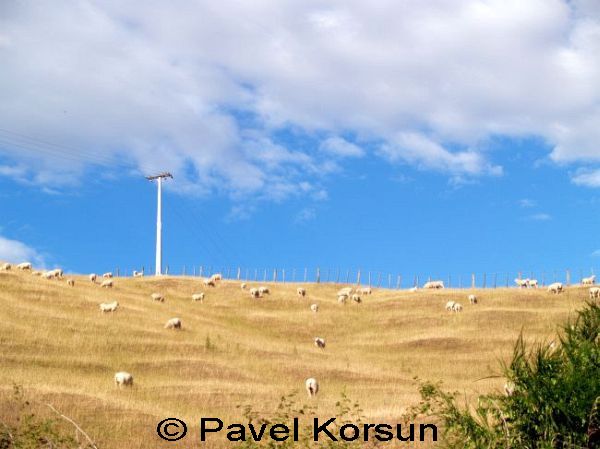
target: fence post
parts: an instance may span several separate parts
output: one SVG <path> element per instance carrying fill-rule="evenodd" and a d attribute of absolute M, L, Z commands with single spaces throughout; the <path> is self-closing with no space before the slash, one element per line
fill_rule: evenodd
<path fill-rule="evenodd" d="M 263 278 L 263 282 L 266 282 L 267 280 L 267 268 L 265 268 L 264 271 Z"/>
<path fill-rule="evenodd" d="M 381 272 L 379 272 L 378 275 L 377 288 L 379 288 L 381 284 Z"/>
<path fill-rule="evenodd" d="M 277 282 L 277 270 L 278 269 L 274 268 L 273 275 L 273 282 Z"/>
<path fill-rule="evenodd" d="M 484 271 L 483 275 L 482 288 L 486 289 L 486 274 Z"/>
<path fill-rule="evenodd" d="M 388 289 L 391 289 L 392 279 L 391 274 L 388 274 Z"/>
<path fill-rule="evenodd" d="M 371 287 L 371 271 L 369 271 L 368 274 L 368 286 Z"/>
<path fill-rule="evenodd" d="M 414 281 L 414 287 L 418 287 L 419 285 L 419 277 L 420 276 L 416 275 Z"/>
<path fill-rule="evenodd" d="M 326 281 L 324 282 L 328 283 L 330 278 L 330 268 L 328 268 L 327 270 Z"/>
<path fill-rule="evenodd" d="M 350 270 L 348 269 L 346 274 L 346 278 L 345 283 L 348 284 L 349 282 L 350 274 Z"/>
<path fill-rule="evenodd" d="M 475 275 L 476 274 L 472 273 L 471 278 L 471 288 L 474 289 L 475 287 Z"/>
<path fill-rule="evenodd" d="M 228 266 L 227 271 L 226 279 L 230 279 L 231 269 L 231 267 L 229 267 Z"/>
<path fill-rule="evenodd" d="M 166 265 L 166 267 L 165 274 L 168 275 L 169 273 L 169 265 Z"/>
<path fill-rule="evenodd" d="M 305 266 L 304 275 L 304 283 L 308 282 L 307 281 L 307 269 Z"/>
<path fill-rule="evenodd" d="M 238 265 L 236 276 L 236 279 L 239 281 L 241 277 L 241 269 Z"/>
<path fill-rule="evenodd" d="M 258 279 L 258 270 L 259 269 L 255 268 L 254 277 L 254 278 L 255 283 Z"/>
<path fill-rule="evenodd" d="M 402 279 L 400 273 L 397 277 L 397 287 L 395 287 L 399 290 L 401 287 L 401 281 Z"/>
<path fill-rule="evenodd" d="M 357 276 L 357 285 L 360 285 L 361 279 L 361 271 L 362 270 L 358 269 Z"/>
<path fill-rule="evenodd" d="M 339 284 L 340 276 L 340 269 L 338 268 L 336 272 L 336 284 Z"/>
<path fill-rule="evenodd" d="M 497 273 L 494 273 L 494 275 L 493 288 L 496 289 L 497 287 Z"/>
<path fill-rule="evenodd" d="M 286 279 L 285 278 L 285 269 L 282 269 L 282 283 L 286 284 L 285 283 Z"/>
<path fill-rule="evenodd" d="M 320 267 L 317 267 L 316 272 L 316 283 L 320 283 Z"/>
<path fill-rule="evenodd" d="M 570 269 L 567 269 L 566 272 L 566 285 L 569 286 L 570 286 L 571 282 L 571 276 Z"/>

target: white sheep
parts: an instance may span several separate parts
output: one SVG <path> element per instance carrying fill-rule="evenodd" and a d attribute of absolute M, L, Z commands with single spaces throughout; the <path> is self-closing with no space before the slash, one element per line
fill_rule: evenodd
<path fill-rule="evenodd" d="M 67 284 L 72 287 L 74 287 L 75 283 L 76 282 L 72 279 L 67 279 Z"/>
<path fill-rule="evenodd" d="M 50 271 L 46 271 L 41 274 L 41 276 L 45 279 L 54 279 L 55 277 L 54 273 L 51 269 Z"/>
<path fill-rule="evenodd" d="M 165 297 L 163 294 L 157 293 L 152 293 L 151 296 L 152 300 L 155 301 L 163 302 L 165 301 Z"/>
<path fill-rule="evenodd" d="M 250 296 L 253 298 L 258 298 L 262 296 L 259 291 L 259 289 L 255 288 L 251 288 L 249 291 Z"/>
<path fill-rule="evenodd" d="M 478 301 L 476 295 L 474 294 L 470 294 L 468 297 L 469 303 L 473 305 L 473 304 L 477 304 Z"/>
<path fill-rule="evenodd" d="M 364 295 L 368 295 L 372 294 L 372 290 L 371 287 L 363 287 L 358 289 L 357 288 L 357 293 L 364 294 Z"/>
<path fill-rule="evenodd" d="M 265 294 L 270 294 L 270 289 L 268 287 L 264 286 L 260 286 L 258 289 L 261 296 Z"/>
<path fill-rule="evenodd" d="M 31 275 L 36 276 L 41 276 L 42 274 L 42 272 L 41 271 L 33 270 L 31 271 Z"/>
<path fill-rule="evenodd" d="M 305 382 L 305 386 L 309 397 L 315 397 L 318 392 L 319 388 L 318 381 L 314 378 L 308 378 Z"/>
<path fill-rule="evenodd" d="M 122 371 L 120 372 L 115 373 L 114 379 L 115 385 L 121 388 L 124 386 L 132 387 L 133 385 L 133 377 L 130 373 Z"/>
<path fill-rule="evenodd" d="M 144 276 L 144 272 L 142 271 L 140 272 L 136 270 L 134 270 L 132 274 L 133 274 L 133 277 L 142 277 Z"/>
<path fill-rule="evenodd" d="M 93 273 L 92 272 L 89 276 L 89 280 L 94 283 L 96 283 L 97 279 L 97 274 Z"/>
<path fill-rule="evenodd" d="M 325 339 L 320 337 L 315 337 L 314 340 L 314 345 L 321 349 L 324 349 L 326 345 Z"/>
<path fill-rule="evenodd" d="M 596 276 L 594 275 L 591 276 L 586 278 L 583 278 L 581 282 L 583 286 L 584 285 L 591 285 L 595 284 L 595 280 Z"/>
<path fill-rule="evenodd" d="M 297 290 L 297 295 L 301 297 L 304 297 L 306 294 L 306 289 L 301 287 L 298 287 Z"/>
<path fill-rule="evenodd" d="M 528 282 L 528 287 L 531 288 L 538 288 L 538 280 L 536 279 L 529 279 Z"/>
<path fill-rule="evenodd" d="M 342 294 L 343 295 L 338 295 L 337 301 L 341 304 L 345 304 L 348 298 L 348 295 Z"/>
<path fill-rule="evenodd" d="M 115 312 L 117 309 L 119 305 L 117 301 L 114 301 L 110 303 L 101 303 L 99 306 L 100 310 L 104 313 L 105 312 Z"/>
<path fill-rule="evenodd" d="M 16 265 L 16 267 L 17 269 L 22 270 L 31 270 L 32 268 L 32 264 L 29 262 L 23 262 Z"/>
<path fill-rule="evenodd" d="M 338 289 L 337 295 L 338 297 L 344 295 L 349 297 L 352 293 L 353 290 L 352 287 L 345 287 L 339 290 Z"/>
<path fill-rule="evenodd" d="M 517 278 L 514 280 L 518 287 L 521 288 L 527 288 L 529 285 L 529 279 L 521 279 Z"/>
<path fill-rule="evenodd" d="M 197 301 L 203 302 L 205 294 L 202 291 L 201 293 L 197 293 L 192 295 L 192 301 L 196 302 Z"/>
<path fill-rule="evenodd" d="M 589 290 L 589 298 L 591 299 L 600 298 L 600 287 L 591 287 Z"/>
<path fill-rule="evenodd" d="M 446 304 L 445 309 L 448 311 L 452 311 L 455 303 L 455 301 L 448 301 Z"/>
<path fill-rule="evenodd" d="M 411 292 L 416 292 L 418 291 L 418 287 L 416 286 L 414 286 L 408 290 Z"/>
<path fill-rule="evenodd" d="M 455 312 L 461 312 L 463 310 L 463 306 L 459 303 L 455 303 L 452 307 L 452 311 Z"/>
<path fill-rule="evenodd" d="M 0 271 L 9 271 L 12 267 L 13 266 L 9 263 L 2 263 L 4 264 L 0 265 Z"/>
<path fill-rule="evenodd" d="M 216 287 L 216 285 L 215 281 L 211 278 L 208 278 L 203 280 L 203 284 L 207 287 Z"/>
<path fill-rule="evenodd" d="M 111 272 L 107 272 L 103 274 L 102 277 L 106 279 L 109 279 L 113 277 L 113 273 Z"/>
<path fill-rule="evenodd" d="M 318 312 L 319 308 L 319 305 L 317 304 L 313 304 L 310 306 L 310 310 L 315 313 Z"/>
<path fill-rule="evenodd" d="M 211 277 L 212 280 L 216 282 L 222 280 L 222 275 L 219 273 L 215 274 L 214 273 Z"/>
<path fill-rule="evenodd" d="M 178 318 L 172 318 L 168 320 L 164 327 L 166 328 L 164 329 L 181 329 L 182 325 L 181 320 Z"/>
<path fill-rule="evenodd" d="M 62 278 L 64 274 L 63 269 L 59 268 L 55 268 L 57 269 L 52 270 L 54 274 L 55 278 Z"/>
<path fill-rule="evenodd" d="M 558 294 L 562 292 L 563 290 L 563 284 L 559 282 L 555 282 L 555 283 L 550 284 L 547 289 L 547 290 L 549 293 Z"/>
<path fill-rule="evenodd" d="M 104 280 L 101 284 L 101 287 L 104 288 L 112 288 L 113 286 L 113 280 L 109 279 L 106 279 L 108 280 Z"/>
<path fill-rule="evenodd" d="M 241 287 L 242 290 L 245 290 L 247 288 L 247 284 L 245 283 L 241 283 L 240 287 Z"/>
<path fill-rule="evenodd" d="M 351 298 L 352 300 L 353 301 L 360 304 L 362 301 L 361 297 L 357 294 L 353 294 Z"/>
<path fill-rule="evenodd" d="M 430 281 L 426 282 L 423 286 L 423 288 L 428 289 L 444 289 L 444 285 L 443 281 L 439 280 L 435 280 L 437 281 Z"/>

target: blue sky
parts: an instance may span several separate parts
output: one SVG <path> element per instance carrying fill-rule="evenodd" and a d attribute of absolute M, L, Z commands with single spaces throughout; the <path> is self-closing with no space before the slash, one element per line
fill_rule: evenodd
<path fill-rule="evenodd" d="M 361 2 L 249 4 L 197 2 L 123 4 L 81 0 L 50 8 L 26 2 L 0 5 L 0 259 L 25 260 L 78 272 L 137 269 L 153 265 L 156 188 L 141 175 L 169 169 L 174 175 L 164 191 L 164 261 L 177 273 L 184 266 L 266 268 L 305 269 L 368 271 L 403 275 L 403 286 L 411 285 L 414 275 L 457 279 L 472 272 L 515 276 L 518 271 L 553 277 L 554 271 L 572 268 L 575 278 L 600 264 L 600 242 L 597 238 L 600 177 L 600 7 L 592 1 L 533 1 L 391 2 L 368 8 Z"/>

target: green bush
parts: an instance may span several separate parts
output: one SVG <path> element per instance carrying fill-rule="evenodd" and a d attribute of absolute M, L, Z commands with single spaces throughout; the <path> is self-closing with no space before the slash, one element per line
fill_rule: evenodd
<path fill-rule="evenodd" d="M 421 403 L 411 411 L 412 417 L 426 415 L 440 419 L 443 429 L 443 441 L 447 448 L 494 448 L 528 448 L 533 449 L 599 447 L 588 436 L 595 424 L 600 388 L 600 307 L 593 303 L 589 303 L 578 313 L 575 321 L 566 325 L 559 333 L 559 344 L 553 348 L 545 344 L 538 344 L 528 349 L 521 335 L 516 343 L 511 362 L 502 366 L 504 375 L 514 387 L 512 395 L 492 394 L 479 396 L 476 405 L 459 404 L 458 393 L 444 392 L 439 383 L 424 382 L 420 385 Z"/>

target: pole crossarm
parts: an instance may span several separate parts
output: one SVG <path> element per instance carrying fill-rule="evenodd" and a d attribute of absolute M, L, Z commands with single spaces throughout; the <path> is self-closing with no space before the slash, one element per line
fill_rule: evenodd
<path fill-rule="evenodd" d="M 172 174 L 168 172 L 163 172 L 156 175 L 147 176 L 145 177 L 146 179 L 151 181 L 160 178 L 173 178 Z"/>

